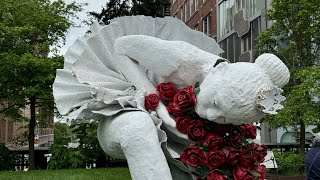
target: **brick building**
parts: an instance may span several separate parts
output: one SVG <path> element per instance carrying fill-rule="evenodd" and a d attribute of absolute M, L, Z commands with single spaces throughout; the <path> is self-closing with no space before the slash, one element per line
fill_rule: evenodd
<path fill-rule="evenodd" d="M 14 140 L 17 139 L 24 139 L 24 133 L 28 131 L 28 121 L 14 121 L 4 117 L 0 116 L 0 143 L 9 145 L 13 145 Z M 39 122 L 36 123 L 35 134 L 39 139 L 39 143 L 42 144 L 51 143 L 53 140 L 53 118 L 48 118 L 48 120 L 47 121 Z M 28 106 L 27 106 L 23 109 L 21 109 L 22 114 L 25 118 L 29 119 L 30 117 L 30 110 Z M 41 109 L 37 107 L 36 112 L 37 114 L 41 112 Z"/>
<path fill-rule="evenodd" d="M 0 143 L 3 144 L 9 143 L 13 141 L 13 123 L 14 125 L 13 121 L 11 121 L 2 117 L 0 117 Z"/>
<path fill-rule="evenodd" d="M 171 0 L 171 16 L 172 16 L 181 20 L 187 24 L 190 28 L 200 31 L 206 34 L 211 37 L 216 39 L 217 35 L 217 26 L 216 0 Z"/>
<path fill-rule="evenodd" d="M 218 42 L 220 46 L 225 52 L 221 54 L 222 57 L 227 59 L 231 62 L 235 62 L 244 61 L 251 62 L 259 55 L 254 52 L 254 48 L 257 42 L 255 39 L 260 33 L 270 26 L 270 22 L 268 22 L 264 16 L 266 11 L 270 6 L 271 0 L 171 0 L 171 16 L 175 17 L 183 21 L 191 28 L 202 32 L 213 38 Z"/>

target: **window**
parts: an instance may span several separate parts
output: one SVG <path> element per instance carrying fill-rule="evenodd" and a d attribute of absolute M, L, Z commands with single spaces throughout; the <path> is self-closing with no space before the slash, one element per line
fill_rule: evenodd
<path fill-rule="evenodd" d="M 245 9 L 245 17 L 248 19 L 255 15 L 258 12 L 262 10 L 263 3 L 262 0 L 236 0 L 237 2 L 237 12 L 241 10 L 241 9 Z"/>
<path fill-rule="evenodd" d="M 192 10 L 193 10 L 192 5 L 193 7 L 193 1 L 195 0 L 190 0 L 189 3 L 189 16 L 190 18 L 193 13 Z"/>
<path fill-rule="evenodd" d="M 239 60 L 239 58 L 241 54 L 241 38 L 236 34 L 238 33 L 234 33 L 234 43 L 235 53 L 234 58 L 235 56 L 235 62 L 238 62 Z"/>
<path fill-rule="evenodd" d="M 209 36 L 211 36 L 210 31 L 211 27 L 210 29 L 210 18 L 211 14 L 207 15 L 203 20 L 203 33 Z"/>
<path fill-rule="evenodd" d="M 199 24 L 195 25 L 194 30 L 198 31 L 198 25 Z"/>
<path fill-rule="evenodd" d="M 233 30 L 234 23 L 233 21 L 235 13 L 235 0 L 230 0 L 226 1 L 223 1 L 223 2 L 219 4 L 219 33 L 220 37 L 221 37 Z"/>
<path fill-rule="evenodd" d="M 194 11 L 197 11 L 198 7 L 198 0 L 194 0 Z"/>
<path fill-rule="evenodd" d="M 243 53 L 247 51 L 251 51 L 251 31 L 248 32 L 248 33 L 241 38 L 242 39 L 241 42 L 241 52 Z"/>
<path fill-rule="evenodd" d="M 188 5 L 188 0 L 186 0 L 184 4 L 184 14 L 185 20 L 184 18 L 185 23 L 186 21 L 189 17 L 189 15 L 188 8 L 189 10 Z"/>
<path fill-rule="evenodd" d="M 251 22 L 251 26 L 252 38 L 252 47 L 255 47 L 257 44 L 258 43 L 257 38 L 258 36 L 261 32 L 261 18 L 259 18 L 261 17 L 257 18 Z M 255 60 L 257 58 L 259 54 L 253 51 L 253 56 Z"/>
<path fill-rule="evenodd" d="M 223 1 L 219 4 L 218 9 L 219 20 L 218 24 L 219 30 L 219 37 L 222 37 L 228 33 L 233 30 L 234 22 L 234 15 L 242 9 L 244 10 L 244 16 L 248 19 L 249 19 L 254 16 L 259 12 L 260 12 L 263 7 L 263 3 L 262 0 L 230 0 L 226 1 Z"/>
<path fill-rule="evenodd" d="M 184 15 L 183 6 L 181 6 L 180 11 L 180 20 L 184 21 Z"/>
<path fill-rule="evenodd" d="M 220 46 L 221 48 L 224 52 L 220 54 L 221 57 L 227 59 L 227 39 L 224 39 L 224 40 L 220 42 Z"/>

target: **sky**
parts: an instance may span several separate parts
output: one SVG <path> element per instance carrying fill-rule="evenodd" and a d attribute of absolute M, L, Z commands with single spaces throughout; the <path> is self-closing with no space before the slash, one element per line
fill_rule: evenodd
<path fill-rule="evenodd" d="M 83 8 L 85 9 L 81 12 L 80 12 L 77 14 L 80 19 L 75 21 L 77 24 L 78 25 L 84 20 L 88 20 L 88 17 L 86 13 L 92 11 L 101 12 L 103 5 L 104 7 L 107 1 L 108 0 L 65 0 L 66 3 L 71 3 L 74 1 L 78 3 L 88 3 L 88 5 Z M 66 39 L 65 45 L 62 46 L 59 53 L 60 55 L 64 55 L 70 46 L 74 43 L 77 38 L 82 37 L 89 28 L 90 27 L 82 23 L 82 25 L 80 28 L 72 27 L 69 30 Z M 55 121 L 59 121 L 59 120 L 55 118 Z"/>
<path fill-rule="evenodd" d="M 74 20 L 78 26 L 83 20 L 88 20 L 88 17 L 86 13 L 92 11 L 99 12 L 103 9 L 101 8 L 106 5 L 107 0 L 65 0 L 66 3 L 71 3 L 74 1 L 78 3 L 86 3 L 89 5 L 85 6 L 83 11 L 78 13 L 77 15 L 78 15 L 80 19 L 78 20 Z M 59 54 L 64 55 L 69 47 L 74 43 L 77 38 L 82 37 L 89 28 L 87 25 L 83 24 L 82 23 L 80 28 L 73 27 L 68 31 L 68 35 L 67 35 L 65 44 L 60 50 Z"/>

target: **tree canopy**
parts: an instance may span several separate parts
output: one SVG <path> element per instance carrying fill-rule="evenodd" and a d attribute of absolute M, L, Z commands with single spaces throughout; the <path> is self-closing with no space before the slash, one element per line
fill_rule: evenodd
<path fill-rule="evenodd" d="M 131 4 L 129 0 L 111 0 L 107 2 L 105 7 L 100 11 L 102 12 L 89 12 L 89 14 L 103 24 L 109 24 L 111 19 L 115 18 L 116 17 L 132 15 L 142 15 L 156 17 L 164 17 L 165 9 L 170 6 L 170 1 L 168 0 L 132 0 Z"/>
<path fill-rule="evenodd" d="M 100 13 L 96 12 L 89 12 L 89 14 L 100 22 L 104 24 L 109 24 L 111 19 L 117 17 L 130 15 L 130 10 L 129 1 L 127 0 L 110 0 L 110 1 L 106 3 L 106 7 L 103 7 Z"/>
<path fill-rule="evenodd" d="M 258 37 L 259 43 L 256 49 L 261 52 L 271 52 L 278 55 L 285 63 L 289 68 L 291 75 L 289 84 L 284 87 L 284 91 L 287 98 L 283 109 L 275 117 L 266 117 L 272 128 L 287 127 L 291 127 L 299 132 L 298 139 L 300 139 L 300 146 L 303 151 L 305 146 L 305 129 L 306 125 L 315 125 L 320 123 L 320 104 L 317 99 L 320 95 L 320 71 L 319 62 L 320 56 L 319 52 L 320 38 L 320 5 L 318 1 L 314 0 L 292 0 L 288 1 L 278 0 L 272 0 L 272 9 L 267 12 L 267 19 L 273 23 L 272 27 L 268 29 Z"/>
<path fill-rule="evenodd" d="M 0 3 L 0 104 L 0 114 L 14 118 L 22 117 L 20 110 L 21 108 L 30 107 L 29 138 L 29 155 L 30 169 L 34 169 L 34 129 L 36 121 L 36 107 L 39 113 L 37 121 L 41 117 L 47 120 L 53 117 L 53 112 L 54 106 L 51 86 L 55 76 L 55 71 L 63 65 L 63 57 L 47 57 L 50 51 L 50 47 L 64 42 L 68 28 L 74 25 L 70 19 L 76 17 L 75 13 L 81 10 L 81 5 L 75 3 L 67 4 L 62 0 L 51 1 L 49 0 L 1 0 Z"/>

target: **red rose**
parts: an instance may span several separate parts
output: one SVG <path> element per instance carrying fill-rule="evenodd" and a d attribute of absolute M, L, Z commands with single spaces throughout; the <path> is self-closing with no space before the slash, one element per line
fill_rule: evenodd
<path fill-rule="evenodd" d="M 228 180 L 228 177 L 221 172 L 220 170 L 216 169 L 209 171 L 207 175 L 207 180 Z"/>
<path fill-rule="evenodd" d="M 232 134 L 228 135 L 230 136 L 225 137 L 224 141 L 225 143 L 226 144 L 234 148 L 239 149 L 242 147 L 242 142 L 243 138 L 241 134 L 239 133 L 236 133 Z"/>
<path fill-rule="evenodd" d="M 241 126 L 242 133 L 246 138 L 251 139 L 255 139 L 257 134 L 256 133 L 256 129 L 257 129 L 255 125 L 251 124 L 245 124 Z"/>
<path fill-rule="evenodd" d="M 145 99 L 145 108 L 148 110 L 154 110 L 159 104 L 159 99 L 157 94 L 150 94 L 146 96 Z"/>
<path fill-rule="evenodd" d="M 215 133 L 211 133 L 207 136 L 205 144 L 209 149 L 220 149 L 220 148 L 223 144 L 223 138 L 219 135 Z"/>
<path fill-rule="evenodd" d="M 167 101 L 169 101 L 173 100 L 174 95 L 176 91 L 176 90 L 173 84 L 169 82 L 167 83 L 162 83 L 157 86 L 156 89 L 159 93 L 160 99 Z"/>
<path fill-rule="evenodd" d="M 179 131 L 186 134 L 188 133 L 189 127 L 191 122 L 191 118 L 187 116 L 183 116 L 185 117 L 177 117 L 176 120 L 176 126 Z"/>
<path fill-rule="evenodd" d="M 230 124 L 223 124 L 213 123 L 213 128 L 215 133 L 219 134 L 221 136 L 226 136 L 226 134 L 232 134 L 234 133 L 237 126 Z"/>
<path fill-rule="evenodd" d="M 203 143 L 205 141 L 207 134 L 206 127 L 206 123 L 204 121 L 198 120 L 192 120 L 189 127 L 188 136 L 189 139 L 198 143 Z"/>
<path fill-rule="evenodd" d="M 240 156 L 240 152 L 237 150 L 231 147 L 227 147 L 229 148 L 223 148 L 223 152 L 225 153 L 226 159 L 226 163 L 233 166 L 235 165 L 239 162 Z"/>
<path fill-rule="evenodd" d="M 206 153 L 201 150 L 198 146 L 188 146 L 190 147 L 186 147 L 185 149 L 182 153 L 180 157 L 181 162 L 195 168 L 195 167 L 202 166 L 206 164 Z"/>
<path fill-rule="evenodd" d="M 254 180 L 254 177 L 251 172 L 247 169 L 241 166 L 239 166 L 235 168 L 233 172 L 233 174 L 234 180 Z"/>
<path fill-rule="evenodd" d="M 168 111 L 172 113 L 175 117 L 181 116 L 186 112 L 190 110 L 195 106 L 196 98 L 194 94 L 193 93 L 194 88 L 193 86 L 189 86 L 180 90 L 175 94 L 172 102 L 168 105 L 167 109 L 170 108 Z"/>
<path fill-rule="evenodd" d="M 250 149 L 248 150 L 241 150 L 240 155 L 240 159 L 239 161 L 241 166 L 245 167 L 246 168 L 252 167 L 254 164 L 256 160 L 255 161 L 255 157 L 252 151 Z"/>
<path fill-rule="evenodd" d="M 169 102 L 167 106 L 166 107 L 166 108 L 168 112 L 168 113 L 173 114 L 172 110 L 173 108 L 173 101 L 172 101 L 170 102 Z"/>
<path fill-rule="evenodd" d="M 267 146 L 263 145 L 260 145 L 253 143 L 249 145 L 248 148 L 248 149 L 252 151 L 254 155 L 255 161 L 260 162 L 260 163 L 264 162 L 265 158 L 265 157 L 267 154 Z"/>
<path fill-rule="evenodd" d="M 207 164 L 210 169 L 213 168 L 217 168 L 221 166 L 225 161 L 225 155 L 223 151 L 217 150 L 213 149 L 215 150 L 213 150 L 208 153 Z"/>
<path fill-rule="evenodd" d="M 259 178 L 260 179 L 264 180 L 266 173 L 266 166 L 264 165 L 259 165 L 255 164 L 253 167 L 253 170 L 260 175 Z"/>

